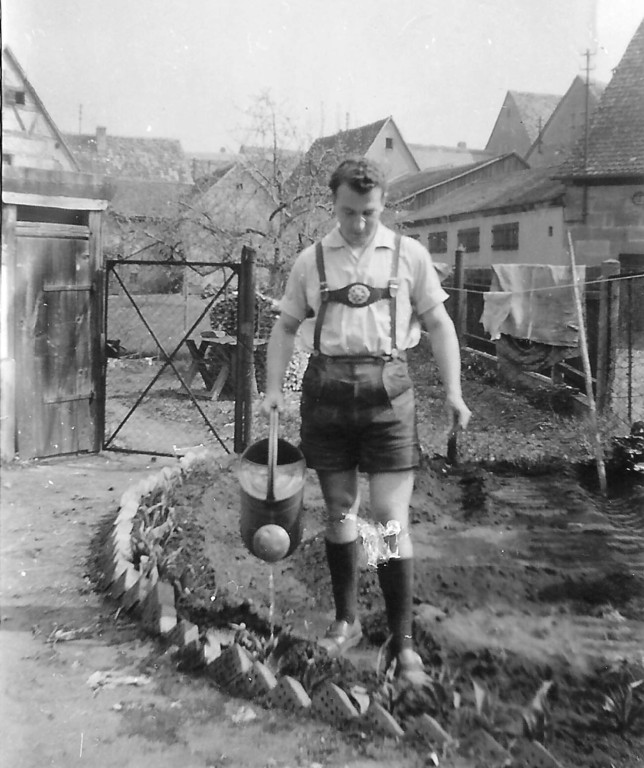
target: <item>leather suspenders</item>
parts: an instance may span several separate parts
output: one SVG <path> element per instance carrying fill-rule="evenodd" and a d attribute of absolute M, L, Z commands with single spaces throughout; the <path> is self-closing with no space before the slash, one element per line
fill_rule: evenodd
<path fill-rule="evenodd" d="M 390 312 L 391 344 L 391 353 L 393 357 L 397 357 L 396 320 L 396 296 L 399 283 L 398 272 L 401 236 L 396 233 L 394 252 L 387 288 L 375 288 L 359 282 L 352 283 L 339 289 L 330 290 L 326 281 L 323 247 L 321 241 L 316 243 L 315 257 L 320 282 L 321 304 L 316 320 L 313 339 L 314 355 L 320 355 L 320 341 L 322 328 L 326 312 L 330 302 L 342 303 L 353 308 L 364 307 L 382 299 L 389 299 Z"/>

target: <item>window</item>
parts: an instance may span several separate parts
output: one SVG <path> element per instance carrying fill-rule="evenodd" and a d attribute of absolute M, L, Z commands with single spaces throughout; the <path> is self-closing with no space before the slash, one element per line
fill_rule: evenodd
<path fill-rule="evenodd" d="M 385 139 L 385 145 L 386 149 L 393 149 L 393 138 L 389 138 L 389 137 Z"/>
<path fill-rule="evenodd" d="M 428 246 L 431 254 L 443 253 L 447 253 L 447 231 L 442 231 L 438 232 L 433 232 L 428 234 Z"/>
<path fill-rule="evenodd" d="M 25 92 L 14 88 L 7 88 L 5 92 L 5 100 L 7 104 L 25 105 Z"/>
<path fill-rule="evenodd" d="M 519 222 L 511 222 L 513 223 L 501 224 L 492 226 L 492 250 L 517 250 L 519 246 Z"/>
<path fill-rule="evenodd" d="M 480 231 L 478 227 L 470 228 L 459 230 L 457 234 L 457 238 L 458 244 L 463 246 L 468 253 L 479 252 L 480 248 Z"/>
<path fill-rule="evenodd" d="M 13 163 L 13 155 L 7 153 L 3 153 L 2 156 L 2 163 L 5 165 L 11 166 Z"/>
<path fill-rule="evenodd" d="M 553 228 L 554 227 L 550 226 L 548 228 L 548 236 L 551 237 L 553 236 Z"/>

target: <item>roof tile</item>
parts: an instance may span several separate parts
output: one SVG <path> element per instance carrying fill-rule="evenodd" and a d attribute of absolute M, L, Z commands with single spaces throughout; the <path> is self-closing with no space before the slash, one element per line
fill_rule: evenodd
<path fill-rule="evenodd" d="M 627 48 L 602 96 L 590 127 L 587 156 L 584 163 L 584 140 L 578 144 L 571 160 L 562 170 L 562 175 L 573 178 L 614 176 L 627 177 L 644 176 L 644 19 Z"/>

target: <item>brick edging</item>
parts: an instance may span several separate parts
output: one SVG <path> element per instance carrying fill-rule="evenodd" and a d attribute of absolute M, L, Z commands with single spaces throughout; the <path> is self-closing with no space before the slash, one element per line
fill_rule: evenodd
<path fill-rule="evenodd" d="M 286 675 L 277 678 L 263 663 L 253 660 L 243 647 L 235 643 L 223 649 L 215 638 L 208 633 L 202 638 L 196 625 L 177 616 L 173 586 L 161 579 L 156 566 L 145 576 L 133 564 L 132 540 L 133 522 L 142 499 L 155 491 L 177 486 L 196 464 L 208 459 L 216 460 L 211 452 L 205 449 L 197 452 L 190 452 L 180 459 L 178 467 L 167 467 L 129 487 L 121 496 L 119 509 L 104 546 L 100 586 L 127 611 L 133 614 L 151 635 L 168 639 L 179 648 L 180 655 L 198 661 L 207 676 L 230 695 L 250 699 L 264 707 L 276 707 L 292 713 L 307 715 L 337 727 L 354 724 L 364 731 L 396 739 L 419 739 L 440 749 L 455 740 L 436 721 L 426 713 L 410 720 L 406 728 L 373 698 L 359 711 L 345 692 L 331 681 L 325 681 L 310 697 L 298 680 Z M 562 768 L 561 764 L 540 744 L 523 739 L 517 752 L 522 765 L 549 768 Z M 495 740 L 494 745 L 510 759 L 510 754 Z"/>

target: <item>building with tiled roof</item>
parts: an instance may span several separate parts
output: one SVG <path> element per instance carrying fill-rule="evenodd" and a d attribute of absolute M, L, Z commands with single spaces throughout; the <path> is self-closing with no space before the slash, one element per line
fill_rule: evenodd
<path fill-rule="evenodd" d="M 203 186 L 203 181 L 211 177 L 215 178 L 222 175 L 222 169 L 229 170 L 238 160 L 240 156 L 236 153 L 227 152 L 225 148 L 221 148 L 219 152 L 214 153 L 200 152 L 193 152 L 188 154 L 188 161 L 190 165 L 193 180 L 201 186 Z"/>
<path fill-rule="evenodd" d="M 80 167 L 65 138 L 56 125 L 22 67 L 10 49 L 6 46 L 2 51 L 2 154 L 3 166 L 11 166 L 37 168 L 51 170 L 79 171 Z"/>
<path fill-rule="evenodd" d="M 499 157 L 489 158 L 467 165 L 440 169 L 429 169 L 399 177 L 390 183 L 388 190 L 388 198 L 389 204 L 398 208 L 417 210 L 424 208 L 455 189 L 480 179 L 491 179 L 501 177 L 529 167 L 527 163 L 514 152 Z"/>
<path fill-rule="evenodd" d="M 563 201 L 565 196 L 565 186 L 561 180 L 552 179 L 552 169 L 526 169 L 493 179 L 480 179 L 456 189 L 429 205 L 419 210 L 400 212 L 397 222 L 404 232 L 421 240 L 440 261 L 452 262 L 457 245 L 463 245 L 468 253 L 468 267 L 488 266 L 493 263 L 536 263 L 559 264 L 565 263 L 565 234 Z"/>
<path fill-rule="evenodd" d="M 426 170 L 457 167 L 469 165 L 493 157 L 487 150 L 469 148 L 464 142 L 460 142 L 456 147 L 441 145 L 428 145 L 413 143 L 409 143 L 408 146 L 418 164 L 421 171 Z"/>
<path fill-rule="evenodd" d="M 514 152 L 525 157 L 555 109 L 562 97 L 557 95 L 522 92 L 510 90 L 507 93 L 485 149 L 494 156 Z"/>
<path fill-rule="evenodd" d="M 644 20 L 627 48 L 609 84 L 605 89 L 590 128 L 587 151 L 582 140 L 579 144 L 566 174 L 572 178 L 644 177 Z"/>
<path fill-rule="evenodd" d="M 316 139 L 295 168 L 285 186 L 286 207 L 284 213 L 293 223 L 293 227 L 297 232 L 300 247 L 310 242 L 333 223 L 333 215 L 328 184 L 332 172 L 342 160 L 350 156 L 365 157 L 378 163 L 389 180 L 420 171 L 418 165 L 392 117 L 391 116 L 372 123 Z"/>
<path fill-rule="evenodd" d="M 566 208 L 572 237 L 579 257 L 586 262 L 599 263 L 607 259 L 618 259 L 623 265 L 644 270 L 644 120 L 644 19 L 633 36 L 603 93 L 589 129 L 588 140 L 580 140 L 570 161 L 563 166 L 559 173 L 567 185 Z"/>
<path fill-rule="evenodd" d="M 119 216 L 126 216 L 133 220 L 138 219 L 151 221 L 168 220 L 177 216 L 181 201 L 187 198 L 194 188 L 192 184 L 184 184 L 161 181 L 153 181 L 133 179 L 119 179 L 117 184 L 113 185 L 114 193 L 110 205 L 110 211 Z"/>
<path fill-rule="evenodd" d="M 94 395 L 104 388 L 102 349 L 104 307 L 98 286 L 103 283 L 104 267 L 101 237 L 104 212 L 111 193 L 102 177 L 80 172 L 79 164 L 28 77 L 9 48 L 2 50 L 2 266 L 0 270 L 0 373 L 0 456 L 3 462 L 100 451 L 103 441 L 101 407 Z"/>
<path fill-rule="evenodd" d="M 287 251 L 285 231 L 290 221 L 289 199 L 285 183 L 300 160 L 300 154 L 287 150 L 242 146 L 235 162 L 202 179 L 198 179 L 187 206 L 187 219 L 181 230 L 189 258 L 201 261 L 210 260 L 215 253 L 220 259 L 237 259 L 244 244 L 255 249 L 259 280 L 265 281 L 267 273 L 263 267 L 268 263 L 274 264 L 276 251 L 283 253 Z"/>
<path fill-rule="evenodd" d="M 95 134 L 67 134 L 65 138 L 83 170 L 111 177 L 184 183 L 191 183 L 192 179 L 191 169 L 178 140 L 162 138 L 147 138 L 113 136 L 108 134 L 105 127 L 98 126 Z"/>
<path fill-rule="evenodd" d="M 105 176 L 114 192 L 107 212 L 104 240 L 106 253 L 113 257 L 128 259 L 136 258 L 163 259 L 183 254 L 182 248 L 175 231 L 184 213 L 181 201 L 187 198 L 193 186 L 191 170 L 179 141 L 174 139 L 126 137 L 109 135 L 104 127 L 98 126 L 95 134 L 67 134 L 66 139 L 82 170 Z"/>
<path fill-rule="evenodd" d="M 585 133 L 587 123 L 590 124 L 604 89 L 605 85 L 590 81 L 586 83 L 580 76 L 576 76 L 566 94 L 562 97 L 545 124 L 539 132 L 525 158 L 532 167 L 544 167 L 562 164 L 569 158 L 579 140 Z"/>
<path fill-rule="evenodd" d="M 363 126 L 338 132 L 330 136 L 322 137 L 315 140 L 294 172 L 294 176 L 312 174 L 328 177 L 337 163 L 347 156 L 363 156 L 375 161 L 383 168 L 389 180 L 420 169 L 412 153 L 403 138 L 392 116 Z"/>

